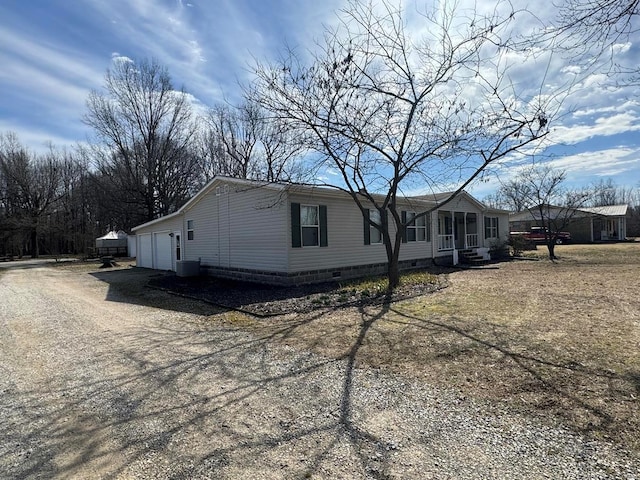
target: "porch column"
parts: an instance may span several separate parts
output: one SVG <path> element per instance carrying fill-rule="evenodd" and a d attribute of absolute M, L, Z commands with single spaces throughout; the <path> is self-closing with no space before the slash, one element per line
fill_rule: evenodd
<path fill-rule="evenodd" d="M 625 218 L 619 218 L 618 221 L 618 240 L 622 240 L 626 237 L 626 233 Z"/>
<path fill-rule="evenodd" d="M 454 252 L 456 249 L 456 226 L 455 213 L 452 209 L 451 213 L 452 223 L 451 221 L 452 229 L 452 233 L 451 231 L 452 237 L 452 245 Z"/>

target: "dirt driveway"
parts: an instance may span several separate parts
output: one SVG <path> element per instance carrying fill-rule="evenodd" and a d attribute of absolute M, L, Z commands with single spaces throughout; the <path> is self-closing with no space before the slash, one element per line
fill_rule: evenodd
<path fill-rule="evenodd" d="M 436 387 L 425 381 L 357 363 L 359 350 L 366 342 L 367 329 L 388 312 L 384 305 L 351 311 L 361 322 L 360 334 L 346 354 L 334 358 L 273 341 L 287 337 L 287 324 L 263 334 L 245 326 L 241 315 L 144 288 L 150 273 L 134 269 L 104 272 L 45 267 L 0 272 L 0 415 L 3 431 L 0 437 L 0 470 L 2 478 L 386 478 L 633 478 L 640 469 L 638 459 L 608 443 L 588 439 L 549 422 L 513 412 L 508 407 L 466 397 L 459 390 Z"/>

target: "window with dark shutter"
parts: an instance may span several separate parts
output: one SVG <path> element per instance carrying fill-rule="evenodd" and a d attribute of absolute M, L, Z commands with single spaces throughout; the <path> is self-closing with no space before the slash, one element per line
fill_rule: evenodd
<path fill-rule="evenodd" d="M 293 248 L 298 248 L 302 246 L 301 226 L 300 207 L 300 203 L 291 203 L 291 223 L 292 245 Z"/>
<path fill-rule="evenodd" d="M 369 223 L 370 214 L 370 210 L 366 209 L 363 212 L 363 217 L 364 226 L 363 224 L 364 240 L 364 244 L 366 245 L 370 245 L 371 243 L 370 232 L 371 225 Z"/>
<path fill-rule="evenodd" d="M 402 243 L 406 243 L 407 241 L 407 226 L 406 228 L 407 220 L 407 212 L 405 211 L 401 211 L 402 232 L 401 239 Z"/>
<path fill-rule="evenodd" d="M 297 203 L 291 203 L 292 248 L 319 246 L 324 247 L 328 246 L 327 211 L 327 207 L 323 205 L 318 206 L 304 205 Z"/>
<path fill-rule="evenodd" d="M 327 247 L 328 245 L 327 209 L 327 206 L 321 204 L 319 207 L 320 231 L 320 247 Z"/>

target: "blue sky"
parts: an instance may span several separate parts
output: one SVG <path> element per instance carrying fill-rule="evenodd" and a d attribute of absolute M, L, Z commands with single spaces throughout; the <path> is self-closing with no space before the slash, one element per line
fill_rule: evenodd
<path fill-rule="evenodd" d="M 115 57 L 154 58 L 167 67 L 176 86 L 185 88 L 203 109 L 227 98 L 232 101 L 239 96 L 238 82 L 247 81 L 255 60 L 275 59 L 286 44 L 299 49 L 312 48 L 314 41 L 322 36 L 323 26 L 335 23 L 335 10 L 345 3 L 341 0 L 307 1 L 289 0 L 2 0 L 0 8 L 0 132 L 14 131 L 24 143 L 34 150 L 43 150 L 49 141 L 60 147 L 86 141 L 89 131 L 81 121 L 89 91 L 101 88 L 105 72 Z M 583 185 L 611 177 L 618 185 L 640 186 L 640 97 L 638 88 L 616 88 L 603 76 L 591 75 L 581 80 L 579 88 L 566 102 L 566 112 L 554 126 L 548 140 L 553 164 L 566 170 L 570 184 Z M 616 50 L 617 57 L 637 66 L 640 62 L 638 37 L 618 46 Z M 552 64 L 549 76 L 565 74 L 575 67 L 570 61 Z M 491 181 L 473 186 L 472 193 L 481 198 L 495 188 L 497 182 Z M 539 17 L 552 14 L 551 9 L 531 1 Z M 528 161 L 514 158 L 515 163 Z"/>

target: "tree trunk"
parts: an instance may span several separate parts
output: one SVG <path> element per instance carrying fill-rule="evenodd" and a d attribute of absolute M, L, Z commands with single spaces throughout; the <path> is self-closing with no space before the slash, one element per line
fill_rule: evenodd
<path fill-rule="evenodd" d="M 388 291 L 391 292 L 399 285 L 400 278 L 398 261 L 396 257 L 395 261 L 393 260 L 388 263 Z"/>
<path fill-rule="evenodd" d="M 31 258 L 38 258 L 39 256 L 38 235 L 37 229 L 34 227 L 31 232 L 30 239 Z"/>
<path fill-rule="evenodd" d="M 547 241 L 547 247 L 549 252 L 549 256 L 550 260 L 554 260 L 556 259 L 555 252 L 555 240 L 551 239 Z"/>
<path fill-rule="evenodd" d="M 392 293 L 394 289 L 398 286 L 400 282 L 399 261 L 399 257 L 401 241 L 401 234 L 400 229 L 396 234 L 395 242 L 392 246 L 390 237 L 387 246 L 388 268 L 388 294 Z"/>

